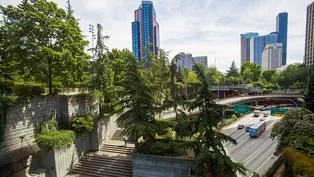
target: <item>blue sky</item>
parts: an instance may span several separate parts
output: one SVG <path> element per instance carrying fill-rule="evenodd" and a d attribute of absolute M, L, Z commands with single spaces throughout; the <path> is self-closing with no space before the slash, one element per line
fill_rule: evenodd
<path fill-rule="evenodd" d="M 237 65 L 240 66 L 240 34 L 247 32 L 259 32 L 259 34 L 266 34 L 275 30 L 276 15 L 280 12 L 288 12 L 288 36 L 287 63 L 303 62 L 306 12 L 306 6 L 314 1 L 311 0 L 153 0 L 160 29 L 161 48 L 169 52 L 171 57 L 180 52 L 185 52 L 190 53 L 194 56 L 207 55 L 209 60 L 209 65 L 214 65 L 216 59 L 216 67 L 222 71 L 226 71 L 234 59 Z M 127 48 L 131 50 L 131 23 L 134 19 L 133 12 L 140 4 L 141 0 L 70 0 L 75 11 L 75 15 L 80 21 L 80 25 L 85 35 L 88 35 L 88 24 L 94 24 L 99 23 L 103 25 L 104 34 L 112 37 L 106 44 L 111 48 Z M 11 4 L 16 5 L 21 0 L 1 0 L 1 5 L 6 5 Z M 67 0 L 54 0 L 61 7 L 65 7 Z M 92 36 L 87 36 L 89 40 Z"/>

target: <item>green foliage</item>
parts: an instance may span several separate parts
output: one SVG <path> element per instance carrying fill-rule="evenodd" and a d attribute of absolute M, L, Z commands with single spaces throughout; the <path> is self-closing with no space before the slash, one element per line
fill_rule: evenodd
<path fill-rule="evenodd" d="M 231 65 L 229 70 L 227 70 L 226 77 L 232 77 L 230 76 L 235 77 L 239 77 L 240 73 L 239 75 L 239 69 L 236 67 L 235 62 L 234 60 Z"/>
<path fill-rule="evenodd" d="M 14 95 L 19 96 L 25 97 L 26 96 L 37 96 L 41 95 L 45 93 L 45 89 L 43 85 L 38 83 L 14 83 L 13 89 Z"/>
<path fill-rule="evenodd" d="M 278 83 L 280 87 L 287 89 L 288 88 L 301 88 L 306 86 L 307 82 L 307 67 L 304 65 L 296 64 L 292 64 L 290 65 L 289 65 L 282 71 L 277 74 L 275 74 L 273 78 L 274 82 Z"/>
<path fill-rule="evenodd" d="M 314 156 L 314 140 L 313 136 L 314 124 L 314 115 L 309 110 L 302 108 L 297 109 L 291 109 L 280 122 L 278 122 L 272 127 L 271 137 L 275 138 L 274 137 L 278 136 L 279 138 L 277 149 L 278 152 L 281 152 L 285 147 L 292 146 L 293 148 L 301 150 L 306 153 L 310 156 Z"/>
<path fill-rule="evenodd" d="M 188 75 L 188 77 L 186 81 L 188 83 L 197 83 L 198 82 L 197 75 L 193 72 L 189 72 Z"/>
<path fill-rule="evenodd" d="M 179 141 L 172 141 L 166 140 L 168 141 L 163 140 L 162 142 L 161 140 L 159 141 L 154 142 L 151 144 L 145 144 L 139 149 L 139 153 L 151 155 L 170 156 L 180 156 L 184 155 L 185 152 L 183 147 L 182 145 L 183 143 Z"/>
<path fill-rule="evenodd" d="M 266 70 L 262 72 L 262 78 L 268 82 L 272 82 L 274 80 L 272 80 L 274 75 L 276 74 L 276 70 Z"/>
<path fill-rule="evenodd" d="M 261 69 L 260 65 L 255 64 L 248 61 L 242 64 L 240 73 L 243 79 L 246 80 L 249 78 L 250 79 L 254 82 L 258 81 L 261 75 Z"/>
<path fill-rule="evenodd" d="M 1 6 L 0 9 L 8 20 L 5 22 L 4 31 L 4 37 L 2 58 L 5 67 L 0 71 L 8 75 L 15 75 L 5 78 L 14 80 L 16 75 L 26 82 L 48 83 L 49 94 L 52 94 L 53 88 L 71 87 L 77 82 L 81 82 L 85 80 L 85 71 L 88 66 L 88 62 L 89 56 L 84 52 L 84 48 L 88 45 L 88 41 L 84 40 L 83 36 L 78 23 L 72 14 L 68 14 L 63 9 L 59 8 L 56 3 L 44 0 L 30 1 L 23 0 L 17 7 L 10 5 L 6 7 Z"/>
<path fill-rule="evenodd" d="M 11 107 L 15 104 L 16 100 L 16 98 L 14 97 L 10 97 L 0 96 L 0 128 L 0 143 L 2 143 L 4 139 L 4 137 L 6 126 L 8 112 Z"/>
<path fill-rule="evenodd" d="M 304 98 L 305 103 L 304 106 L 306 108 L 310 110 L 314 113 L 314 72 L 312 72 L 309 83 L 307 91 L 307 93 Z"/>
<path fill-rule="evenodd" d="M 75 132 L 80 135 L 83 135 L 92 131 L 93 130 L 94 122 L 94 118 L 92 116 L 88 115 L 80 117 L 76 117 L 73 119 L 72 126 Z"/>
<path fill-rule="evenodd" d="M 283 150 L 283 160 L 285 165 L 284 174 L 285 176 L 289 176 L 292 174 L 295 176 L 303 176 L 314 177 L 314 170 L 313 166 L 314 162 L 314 158 L 310 158 L 300 151 L 298 151 L 290 147 L 288 147 Z"/>
<path fill-rule="evenodd" d="M 75 132 L 71 130 L 58 130 L 57 123 L 56 119 L 54 117 L 49 120 L 43 123 L 40 127 L 40 128 L 36 134 L 35 138 L 35 142 L 41 147 L 49 151 L 52 151 L 56 149 L 63 148 L 70 146 L 72 144 L 76 137 Z"/>

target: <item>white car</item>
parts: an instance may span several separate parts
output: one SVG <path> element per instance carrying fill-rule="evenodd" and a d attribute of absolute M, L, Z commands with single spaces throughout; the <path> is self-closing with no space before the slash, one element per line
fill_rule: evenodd
<path fill-rule="evenodd" d="M 265 117 L 263 117 L 259 120 L 262 121 L 266 120 L 265 119 Z"/>

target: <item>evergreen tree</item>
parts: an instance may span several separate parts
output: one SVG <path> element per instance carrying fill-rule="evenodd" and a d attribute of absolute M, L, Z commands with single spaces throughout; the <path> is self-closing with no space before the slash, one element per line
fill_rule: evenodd
<path fill-rule="evenodd" d="M 235 62 L 234 60 L 231 65 L 229 70 L 227 70 L 227 72 L 226 76 L 229 77 L 233 76 L 234 77 L 238 77 L 239 75 L 239 69 L 236 67 Z"/>
<path fill-rule="evenodd" d="M 305 103 L 305 108 L 309 109 L 310 110 L 314 113 L 314 73 L 313 71 L 310 77 L 309 86 L 308 84 L 307 94 L 306 94 L 304 99 Z"/>
<path fill-rule="evenodd" d="M 202 176 L 213 177 L 217 176 L 226 177 L 236 177 L 238 172 L 239 173 L 244 175 L 246 170 L 242 164 L 237 163 L 233 162 L 229 156 L 228 157 L 224 149 L 223 143 L 229 141 L 236 145 L 236 141 L 231 137 L 217 131 L 213 128 L 217 128 L 217 125 L 220 120 L 220 115 L 218 111 L 222 109 L 222 105 L 217 105 L 214 100 L 215 98 L 212 92 L 211 92 L 209 83 L 205 75 L 203 70 L 196 65 L 195 70 L 197 74 L 198 78 L 201 83 L 201 87 L 195 100 L 189 106 L 189 110 L 192 111 L 196 109 L 200 110 L 200 113 L 196 119 L 192 122 L 194 129 L 190 136 L 197 135 L 196 140 L 187 143 L 187 146 L 193 149 L 195 154 L 197 176 Z"/>
<path fill-rule="evenodd" d="M 71 5 L 70 0 L 67 0 L 67 6 L 66 7 L 68 15 L 73 15 L 74 11 Z"/>

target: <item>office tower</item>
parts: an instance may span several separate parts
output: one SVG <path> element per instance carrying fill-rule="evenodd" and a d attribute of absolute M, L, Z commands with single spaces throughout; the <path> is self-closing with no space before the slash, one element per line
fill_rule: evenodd
<path fill-rule="evenodd" d="M 288 21 L 288 13 L 286 12 L 281 12 L 283 13 L 279 13 L 276 18 L 276 30 L 278 33 L 278 43 L 282 43 L 283 45 L 283 50 L 282 65 L 286 65 L 287 55 L 287 39 Z"/>
<path fill-rule="evenodd" d="M 304 61 L 304 64 L 309 65 L 313 65 L 314 61 L 314 45 L 313 41 L 314 27 L 313 20 L 314 22 L 314 2 L 313 2 L 307 6 L 307 11 L 306 26 L 305 43 Z"/>
<path fill-rule="evenodd" d="M 283 50 L 283 44 L 281 43 L 273 43 L 271 44 L 267 44 L 262 54 L 262 70 L 276 70 L 276 69 L 281 67 L 282 66 Z"/>
<path fill-rule="evenodd" d="M 178 68 L 185 69 L 183 68 L 188 68 L 190 72 L 191 71 L 192 71 L 195 64 L 195 63 L 198 64 L 202 63 L 205 67 L 206 69 L 208 66 L 208 61 L 207 56 L 202 56 L 192 57 L 192 55 L 191 54 L 187 54 L 185 55 L 179 60 L 178 60 L 176 64 Z"/>
<path fill-rule="evenodd" d="M 266 45 L 268 44 L 277 43 L 278 38 L 278 34 L 276 33 L 271 33 L 267 35 L 258 36 L 256 37 L 252 37 L 250 40 L 250 62 L 253 63 L 260 65 L 262 64 L 262 54 Z"/>
<path fill-rule="evenodd" d="M 247 61 L 250 61 L 250 40 L 252 37 L 256 37 L 260 34 L 256 33 L 251 32 L 244 34 L 240 34 L 241 42 L 241 65 Z"/>
<path fill-rule="evenodd" d="M 132 22 L 132 49 L 135 56 L 138 60 L 142 60 L 147 61 L 148 52 L 150 52 L 156 55 L 158 54 L 158 51 L 160 47 L 159 31 L 159 27 L 158 23 L 156 19 L 156 14 L 154 9 L 153 2 L 149 1 L 142 1 L 142 2 L 138 9 L 134 11 L 134 22 Z"/>

